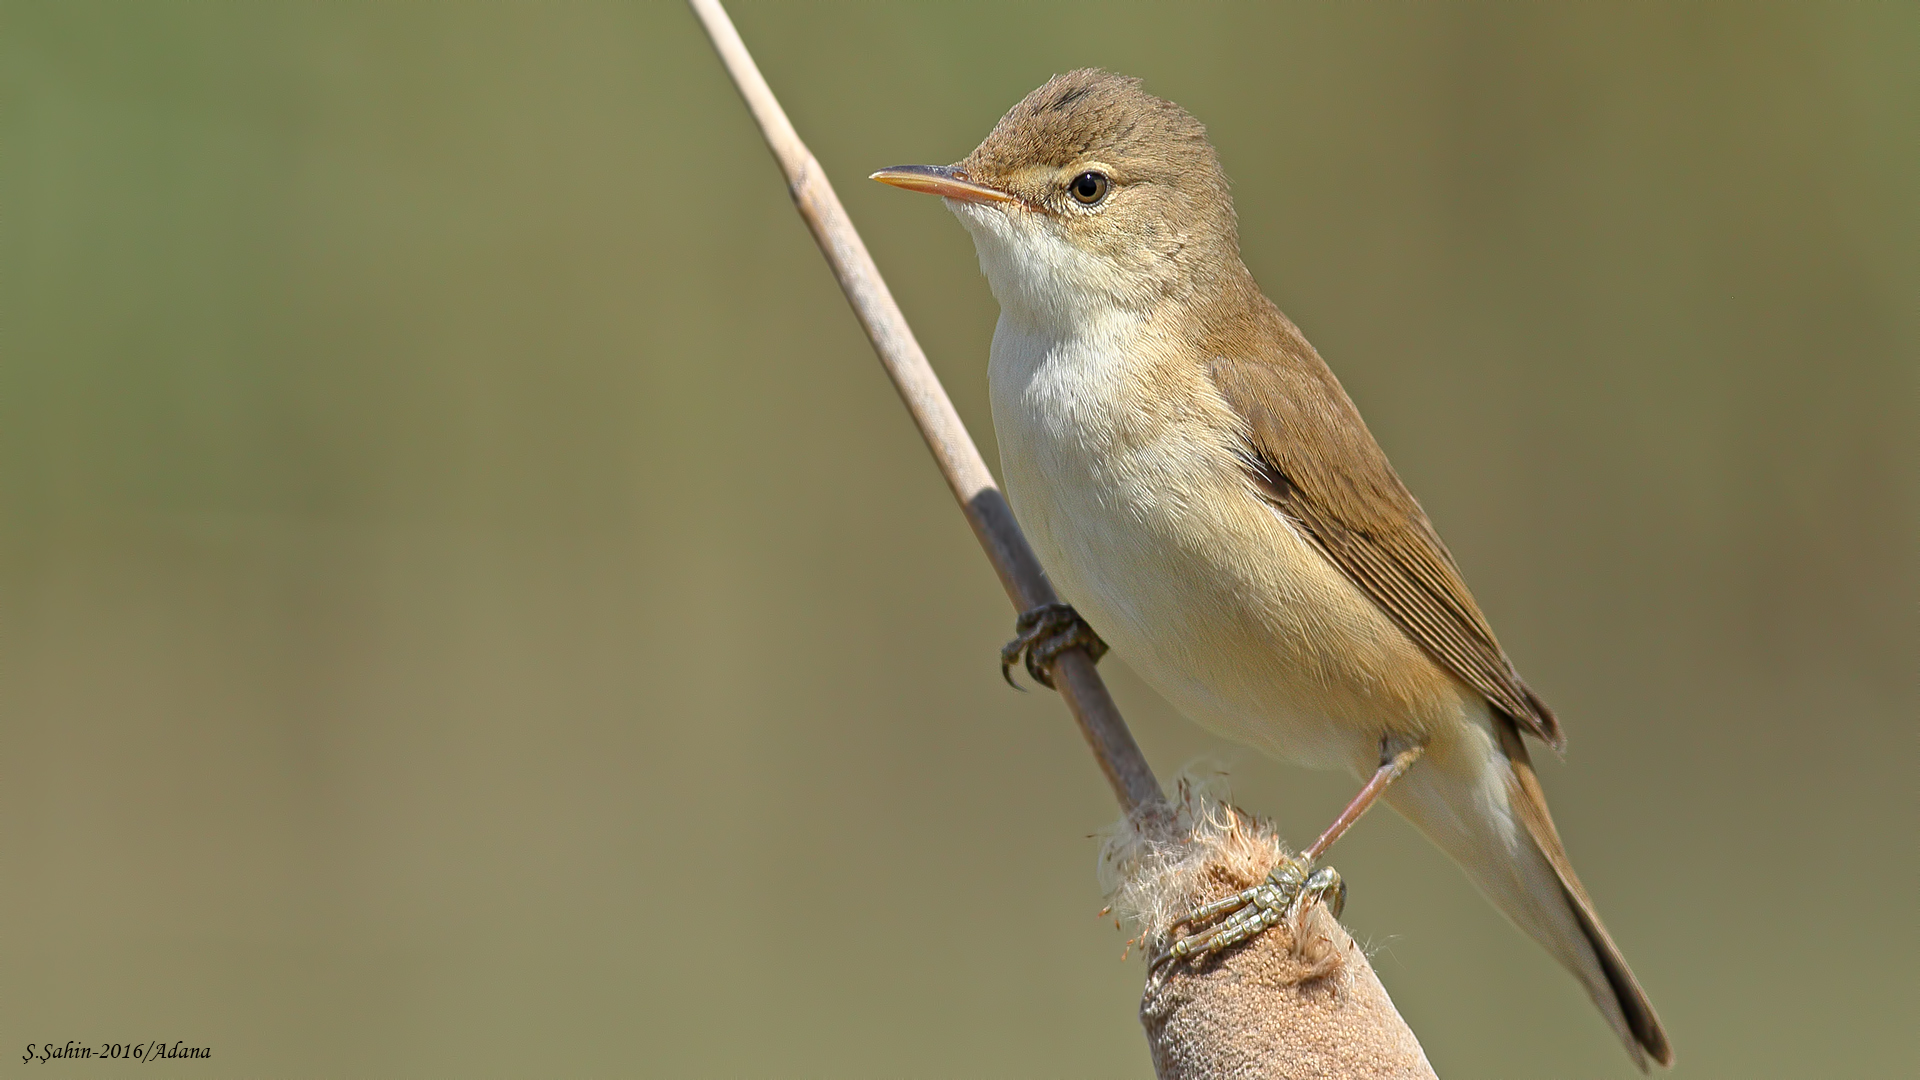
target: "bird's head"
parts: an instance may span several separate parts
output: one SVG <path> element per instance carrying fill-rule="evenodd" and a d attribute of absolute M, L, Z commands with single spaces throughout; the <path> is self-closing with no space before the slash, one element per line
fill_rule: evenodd
<path fill-rule="evenodd" d="M 1053 323 L 1073 322 L 1094 310 L 1115 308 L 1144 313 L 1161 301 L 1214 285 L 1240 267 L 1234 211 L 1225 175 L 1199 121 L 1178 106 L 1144 92 L 1139 81 L 1093 68 L 1056 76 L 1012 108 L 970 155 L 954 166 L 900 166 L 879 171 L 871 178 L 902 188 L 941 196 L 974 236 L 983 270 L 1003 308 Z"/>

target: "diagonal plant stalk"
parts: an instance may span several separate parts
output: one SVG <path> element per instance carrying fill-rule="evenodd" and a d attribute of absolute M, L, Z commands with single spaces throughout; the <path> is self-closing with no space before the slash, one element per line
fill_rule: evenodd
<path fill-rule="evenodd" d="M 817 160 L 800 139 L 718 0 L 689 0 L 786 177 L 796 208 L 810 229 L 1017 611 L 1058 601 L 1001 492 Z M 1089 656 L 1075 648 L 1056 658 L 1049 673 L 1127 814 L 1165 805 L 1164 794 Z"/>

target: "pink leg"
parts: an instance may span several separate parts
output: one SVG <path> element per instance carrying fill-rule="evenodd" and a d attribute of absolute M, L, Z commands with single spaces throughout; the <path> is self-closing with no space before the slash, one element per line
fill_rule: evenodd
<path fill-rule="evenodd" d="M 1417 746 L 1401 751 L 1381 764 L 1367 783 L 1329 827 L 1301 856 L 1301 862 L 1311 865 L 1364 814 L 1392 782 L 1404 774 L 1424 752 L 1424 747 Z"/>

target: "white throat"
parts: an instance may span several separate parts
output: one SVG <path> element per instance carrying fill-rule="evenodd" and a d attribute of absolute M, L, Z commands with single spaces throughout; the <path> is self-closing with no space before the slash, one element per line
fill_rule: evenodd
<path fill-rule="evenodd" d="M 1002 320 L 1021 324 L 1023 329 L 1057 339 L 1079 337 L 1126 314 L 1127 273 L 1104 256 L 1087 252 L 1066 240 L 1055 222 L 1042 213 L 945 199 L 945 203 L 973 236 L 982 271 L 1002 309 Z"/>

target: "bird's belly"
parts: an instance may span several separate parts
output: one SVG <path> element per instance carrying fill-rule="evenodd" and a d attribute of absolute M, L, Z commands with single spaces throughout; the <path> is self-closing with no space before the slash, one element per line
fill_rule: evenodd
<path fill-rule="evenodd" d="M 1249 486 L 1229 450 L 1206 424 L 1141 425 L 1114 413 L 1136 408 L 1125 400 L 1103 398 L 1083 363 L 1058 372 L 1006 365 L 996 337 L 993 394 L 995 422 L 1011 504 L 1057 590 L 1136 671 L 1185 714 L 1216 733 L 1308 767 L 1372 768 L 1383 734 L 1422 730 L 1453 693 L 1404 633 Z M 1419 677 L 1404 677 L 1410 663 Z"/>
<path fill-rule="evenodd" d="M 1308 664 L 1287 663 L 1299 653 L 1297 645 L 1311 630 L 1274 600 L 1288 591 L 1284 581 L 1236 582 L 1227 560 L 1186 538 L 1148 527 L 1128 509 L 1037 470 L 1022 477 L 1010 466 L 1008 482 L 1017 517 L 1047 523 L 1032 530 L 1036 551 L 1058 590 L 1144 679 L 1186 715 L 1219 734 L 1289 761 L 1318 768 L 1346 766 L 1353 757 L 1355 734 L 1335 719 Z"/>

